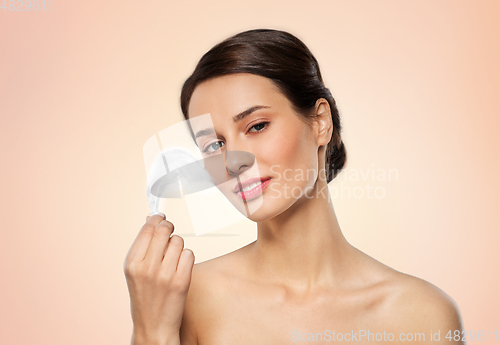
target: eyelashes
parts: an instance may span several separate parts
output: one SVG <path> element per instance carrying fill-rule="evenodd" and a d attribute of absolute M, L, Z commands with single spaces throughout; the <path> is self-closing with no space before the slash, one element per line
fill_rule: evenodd
<path fill-rule="evenodd" d="M 268 121 L 264 121 L 256 124 L 251 127 L 250 128 L 247 133 L 254 134 L 262 132 L 268 127 L 269 123 Z M 209 154 L 214 152 L 221 148 L 222 146 L 220 145 L 221 141 L 217 141 L 217 142 L 212 143 L 206 147 L 203 151 L 203 153 Z M 214 151 L 209 150 L 210 148 L 214 148 L 215 143 L 216 145 L 217 143 L 217 149 L 216 147 Z M 254 127 L 258 127 L 261 128 L 255 131 L 251 131 Z"/>
<path fill-rule="evenodd" d="M 252 133 L 256 133 L 261 132 L 265 129 L 266 129 L 269 123 L 270 122 L 262 122 L 258 123 L 252 126 L 249 130 L 249 133 L 251 129 L 257 126 L 263 125 L 262 129 L 257 131 Z"/>

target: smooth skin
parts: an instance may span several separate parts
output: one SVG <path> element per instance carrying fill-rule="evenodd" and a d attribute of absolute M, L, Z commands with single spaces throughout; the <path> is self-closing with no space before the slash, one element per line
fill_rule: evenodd
<path fill-rule="evenodd" d="M 425 338 L 412 340 L 421 344 L 461 344 L 465 342 L 446 339 L 447 331 L 463 330 L 459 309 L 451 298 L 437 287 L 423 280 L 394 270 L 356 249 L 343 236 L 328 193 L 320 193 L 328 186 L 320 171 L 325 165 L 325 150 L 332 134 L 330 109 L 325 99 L 317 99 L 315 110 L 316 118 L 309 127 L 295 114 L 290 102 L 267 78 L 241 73 L 214 78 L 199 84 L 194 91 L 189 108 L 189 117 L 210 113 L 218 136 L 198 139 L 200 150 L 209 146 L 218 150 L 252 152 L 258 163 L 260 176 L 271 177 L 271 181 L 262 194 L 262 206 L 248 217 L 257 223 L 257 240 L 231 253 L 194 265 L 192 253 L 182 252 L 180 239 L 177 246 L 167 246 L 167 254 L 172 249 L 172 255 L 160 260 L 167 239 L 154 241 L 159 218 L 150 223 L 149 233 L 143 234 L 132 256 L 133 278 L 129 282 L 134 320 L 134 334 L 140 334 L 137 339 L 149 339 L 190 345 L 261 344 L 296 344 L 298 340 L 311 340 L 311 333 L 317 343 L 332 343 L 330 338 L 318 338 L 317 333 L 330 334 L 326 330 L 350 334 L 363 330 L 373 333 L 394 334 L 395 340 L 401 333 L 424 334 Z M 177 279 L 160 279 L 166 271 L 150 267 L 171 267 L 178 258 Z M 259 109 L 235 124 L 231 117 L 256 105 L 264 105 L 269 108 Z M 285 178 L 285 171 L 308 171 L 312 169 L 318 173 L 304 178 Z M 150 260 L 142 259 L 149 241 L 155 248 Z M 393 343 L 387 339 L 379 342 L 365 337 L 353 343 Z M 431 340 L 431 334 L 439 331 L 441 340 Z M 231 200 L 231 190 L 220 190 Z M 181 316 L 180 334 L 176 333 Z M 305 192 L 291 194 L 292 189 Z M 130 289 L 131 284 L 142 288 Z M 151 341 L 140 344 L 157 344 Z"/>

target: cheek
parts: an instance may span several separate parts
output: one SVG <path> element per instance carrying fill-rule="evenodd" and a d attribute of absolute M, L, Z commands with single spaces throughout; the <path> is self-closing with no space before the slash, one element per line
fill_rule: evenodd
<path fill-rule="evenodd" d="M 277 169 L 272 169 L 275 171 L 287 169 L 307 169 L 312 162 L 311 158 L 311 148 L 309 144 L 310 139 L 306 130 L 304 129 L 302 124 L 292 126 L 282 126 L 279 131 L 272 131 L 259 148 L 258 164 L 261 159 L 263 164 L 268 168 L 273 165 L 278 165 Z"/>

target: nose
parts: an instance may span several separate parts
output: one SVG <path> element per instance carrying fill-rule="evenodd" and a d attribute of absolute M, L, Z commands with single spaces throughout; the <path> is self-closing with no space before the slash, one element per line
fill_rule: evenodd
<path fill-rule="evenodd" d="M 241 174 L 252 167 L 255 161 L 255 157 L 252 153 L 245 151 L 225 151 L 224 156 L 225 154 L 225 160 L 226 168 L 230 178 L 231 179 Z"/>
<path fill-rule="evenodd" d="M 210 175 L 213 182 L 218 185 L 228 181 L 240 175 L 250 168 L 255 164 L 256 158 L 251 152 L 245 151 L 242 146 L 228 145 L 227 142 L 223 151 L 219 154 L 212 155 L 204 158 L 204 167 Z"/>

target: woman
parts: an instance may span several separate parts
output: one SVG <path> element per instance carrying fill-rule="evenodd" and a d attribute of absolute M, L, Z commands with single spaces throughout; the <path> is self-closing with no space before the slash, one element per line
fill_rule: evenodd
<path fill-rule="evenodd" d="M 257 240 L 229 254 L 195 265 L 193 252 L 183 248 L 183 238 L 172 234 L 175 226 L 161 215 L 149 216 L 127 256 L 124 267 L 129 287 L 134 327 L 132 344 L 289 344 L 298 341 L 353 341 L 366 342 L 419 341 L 423 343 L 462 343 L 455 333 L 463 330 L 460 312 L 452 299 L 435 286 L 421 279 L 393 270 L 350 245 L 342 234 L 326 186 L 346 164 L 346 150 L 341 138 L 341 125 L 335 101 L 323 82 L 317 61 L 306 46 L 297 38 L 283 31 L 262 29 L 243 32 L 221 42 L 204 55 L 182 88 L 181 107 L 186 120 L 196 120 L 198 116 L 209 114 L 216 133 L 201 135 L 195 139 L 205 157 L 220 154 L 227 158 L 229 152 L 250 152 L 258 169 L 240 156 L 225 161 L 233 182 L 218 187 L 236 205 L 240 199 L 250 210 L 247 217 L 257 223 L 258 235 Z"/>

